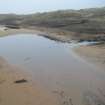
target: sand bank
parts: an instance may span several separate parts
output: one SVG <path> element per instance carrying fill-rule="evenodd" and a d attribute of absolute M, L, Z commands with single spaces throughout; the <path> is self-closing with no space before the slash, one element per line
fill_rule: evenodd
<path fill-rule="evenodd" d="M 54 29 L 40 28 L 36 28 L 38 27 L 34 28 L 36 27 L 29 29 L 30 28 L 26 28 L 14 29 L 10 29 L 10 28 L 6 30 L 0 30 L 0 37 L 11 35 L 18 34 L 23 34 L 21 33 L 30 34 L 28 33 L 33 34 L 46 37 L 52 40 L 54 40 L 62 42 L 71 42 L 71 38 L 70 33 L 59 32 L 58 30 Z"/>
<path fill-rule="evenodd" d="M 77 54 L 85 59 L 89 62 L 93 63 L 93 64 L 97 65 L 97 66 L 105 69 L 105 44 L 101 44 L 103 45 L 98 45 L 84 46 L 77 47 L 74 49 Z"/>

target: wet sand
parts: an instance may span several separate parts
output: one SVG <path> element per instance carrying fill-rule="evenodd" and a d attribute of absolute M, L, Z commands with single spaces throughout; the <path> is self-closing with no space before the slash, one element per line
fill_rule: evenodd
<path fill-rule="evenodd" d="M 23 74 L 21 69 L 15 66 L 8 64 L 1 56 L 0 59 L 0 105 L 56 105 L 55 101 L 51 95 L 47 94 L 47 91 L 46 91 L 40 87 L 35 83 L 33 83 L 27 74 L 26 75 L 24 71 L 24 73 Z M 22 79 L 26 79 L 27 80 L 26 84 L 24 81 L 24 83 L 20 83 L 16 84 L 15 81 L 20 80 Z"/>
<path fill-rule="evenodd" d="M 46 76 L 50 77 L 49 80 L 44 79 L 42 74 L 40 78 L 41 78 L 41 83 L 39 86 L 37 79 L 34 78 L 34 83 L 33 83 L 31 75 L 29 75 L 22 69 L 21 69 L 15 65 L 11 65 L 6 62 L 1 56 L 0 59 L 0 105 L 88 105 L 86 104 L 93 105 L 104 105 L 105 94 L 103 93 L 105 92 L 104 85 L 104 80 L 105 78 L 103 78 L 104 74 L 104 72 L 102 76 L 101 74 L 102 72 L 100 73 L 96 71 L 92 71 L 90 70 L 88 71 L 89 68 L 91 68 L 88 64 L 86 70 L 85 65 L 81 67 L 78 64 L 77 67 L 73 67 L 73 64 L 72 67 L 69 69 L 73 69 L 74 71 L 67 71 L 69 70 L 61 71 L 57 70 L 56 73 L 54 69 L 53 73 L 49 74 L 49 76 L 48 75 L 46 71 Z M 20 83 L 16 83 L 14 82 L 20 80 L 23 79 L 27 80 L 27 82 Z M 78 69 L 82 68 L 78 72 L 74 70 L 78 68 Z M 46 84 L 46 80 L 49 84 L 49 85 Z M 42 87 L 44 87 L 45 85 L 46 89 Z M 51 87 L 49 86 L 50 84 L 51 86 Z M 87 63 L 82 63 L 85 64 Z M 53 77 L 54 75 L 54 78 L 51 77 Z M 100 78 L 101 75 L 102 77 Z M 84 71 L 83 69 L 84 67 Z"/>
<path fill-rule="evenodd" d="M 105 44 L 100 44 L 102 45 L 96 45 L 86 46 L 82 46 L 74 48 L 74 51 L 80 56 L 89 62 L 94 64 L 94 66 L 98 66 L 99 68 L 103 68 L 105 71 Z"/>

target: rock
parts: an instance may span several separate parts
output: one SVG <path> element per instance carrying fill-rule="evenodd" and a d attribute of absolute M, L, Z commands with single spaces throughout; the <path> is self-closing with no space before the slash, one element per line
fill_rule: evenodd
<path fill-rule="evenodd" d="M 15 83 L 19 84 L 20 83 L 24 83 L 29 82 L 27 80 L 23 79 L 19 80 L 18 80 L 13 83 Z"/>

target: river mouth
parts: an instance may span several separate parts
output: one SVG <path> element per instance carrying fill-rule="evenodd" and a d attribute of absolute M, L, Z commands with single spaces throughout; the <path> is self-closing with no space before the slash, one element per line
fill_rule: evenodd
<path fill-rule="evenodd" d="M 70 46 L 66 43 L 62 43 L 55 41 L 50 40 L 41 36 L 36 35 L 32 34 L 17 34 L 19 35 L 14 35 L 0 38 L 0 56 L 1 56 L 7 59 L 10 63 L 18 65 L 25 68 L 25 70 L 26 70 L 32 74 L 32 78 L 36 80 L 42 86 L 46 88 L 50 93 L 55 95 L 60 98 L 59 99 L 60 103 L 64 105 L 81 105 L 90 104 L 97 105 L 99 104 L 104 105 L 104 99 L 103 101 L 104 96 L 101 95 L 99 90 L 100 90 L 105 93 L 105 83 L 104 85 L 105 78 L 105 74 L 104 72 L 97 69 L 80 59 L 76 57 L 74 53 L 72 52 L 71 45 Z"/>

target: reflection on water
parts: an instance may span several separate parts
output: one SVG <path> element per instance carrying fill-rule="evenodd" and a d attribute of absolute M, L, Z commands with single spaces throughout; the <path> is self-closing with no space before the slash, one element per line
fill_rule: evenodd
<path fill-rule="evenodd" d="M 54 41 L 52 41 L 46 38 L 40 36 L 28 34 L 21 34 L 19 35 L 9 36 L 0 38 L 0 56 L 2 56 L 8 60 L 10 62 L 14 64 L 18 64 L 18 65 L 23 67 L 31 73 L 34 80 L 35 79 L 42 86 L 44 87 L 53 94 L 59 97 L 59 101 L 64 105 L 82 105 L 87 104 L 87 101 L 84 102 L 84 98 L 89 101 L 89 104 L 92 103 L 92 105 L 98 105 L 98 104 L 103 105 L 104 103 L 105 97 L 100 93 L 98 89 L 102 89 L 101 90 L 103 94 L 105 91 L 105 72 L 96 68 L 80 59 L 73 54 L 71 47 L 70 49 L 71 44 L 66 44 Z M 96 98 L 97 95 L 100 98 Z M 86 94 L 86 95 L 83 94 L 87 93 Z"/>

